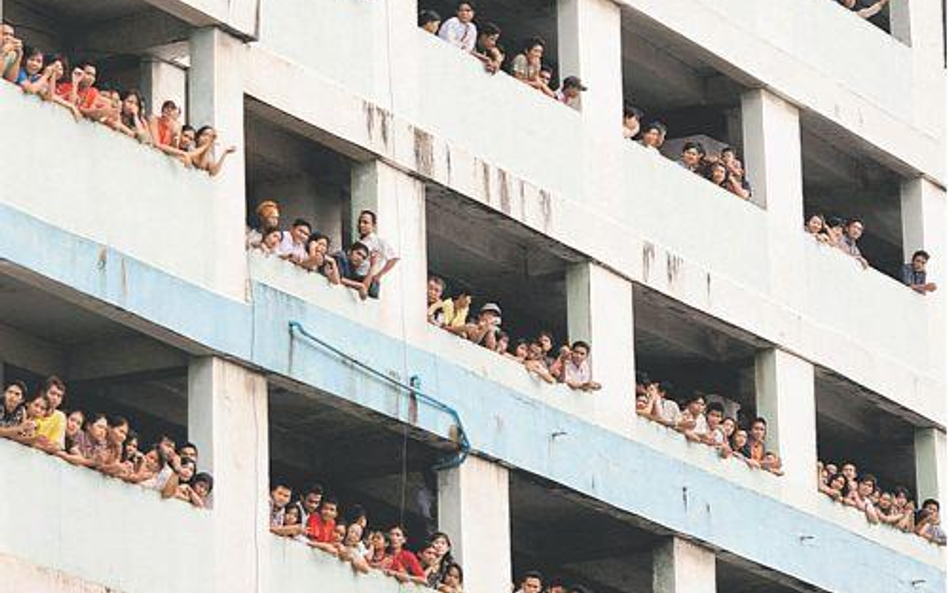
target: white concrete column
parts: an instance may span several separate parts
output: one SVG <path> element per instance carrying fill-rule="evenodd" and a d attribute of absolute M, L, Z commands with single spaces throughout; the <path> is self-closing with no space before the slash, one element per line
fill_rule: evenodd
<path fill-rule="evenodd" d="M 173 100 L 182 110 L 181 121 L 188 122 L 187 99 L 187 70 L 165 61 L 150 57 L 144 57 L 140 64 L 140 90 L 146 103 L 146 109 L 149 114 L 160 114 L 161 105 L 167 100 Z"/>
<path fill-rule="evenodd" d="M 237 148 L 236 153 L 229 156 L 220 174 L 211 179 L 212 195 L 206 196 L 215 206 L 207 222 L 207 243 L 201 247 L 212 263 L 214 283 L 217 290 L 234 298 L 244 299 L 246 289 L 247 266 L 244 248 L 246 222 L 245 183 L 244 102 L 244 84 L 243 80 L 245 47 L 241 41 L 216 28 L 206 28 L 193 32 L 189 43 L 191 66 L 188 76 L 188 106 L 191 125 L 197 129 L 206 124 L 217 128 L 219 143 L 215 151 L 219 157 L 223 150 L 232 145 Z"/>
<path fill-rule="evenodd" d="M 914 55 L 937 67 L 942 62 L 942 27 L 943 21 L 941 3 L 936 1 L 920 2 L 913 0 L 892 0 L 889 6 L 891 31 L 893 36 L 904 43 L 912 47 Z"/>
<path fill-rule="evenodd" d="M 199 447 L 199 469 L 213 474 L 215 482 L 213 515 L 214 519 L 213 541 L 206 542 L 214 547 L 214 578 L 208 591 L 222 592 L 242 591 L 265 593 L 269 563 L 267 498 L 269 475 L 267 384 L 263 376 L 220 358 L 207 357 L 191 359 L 188 375 L 188 438 Z"/>
<path fill-rule="evenodd" d="M 904 262 L 909 262 L 913 252 L 920 249 L 928 251 L 932 257 L 928 266 L 929 276 L 937 283 L 944 282 L 945 261 L 948 256 L 945 252 L 946 246 L 946 208 L 945 203 L 948 198 L 944 190 L 925 178 L 919 177 L 902 182 L 901 188 L 901 207 L 903 254 Z"/>
<path fill-rule="evenodd" d="M 420 103 L 420 93 L 418 93 L 418 78 L 421 61 L 418 54 L 414 49 L 417 45 L 417 29 L 413 26 L 417 21 L 419 7 L 418 0 L 400 0 L 396 2 L 386 2 L 373 5 L 370 18 L 366 24 L 372 31 L 373 79 L 373 102 L 384 109 L 401 113 L 415 114 Z M 452 15 L 442 14 L 444 20 Z"/>
<path fill-rule="evenodd" d="M 796 107 L 764 89 L 753 89 L 742 94 L 741 109 L 744 169 L 753 191 L 752 201 L 767 209 L 768 241 L 771 293 L 793 307 L 802 308 L 806 302 L 806 285 L 799 280 L 805 276 L 804 244 L 802 237 L 804 218 L 803 187 L 799 112 Z"/>
<path fill-rule="evenodd" d="M 624 431 L 629 429 L 634 413 L 634 401 L 632 397 L 635 373 L 634 364 L 634 331 L 632 282 L 594 263 L 585 262 L 569 266 L 566 279 L 568 332 L 570 341 L 583 340 L 591 345 L 590 359 L 594 379 L 602 385 L 602 390 L 588 394 L 596 422 L 615 430 Z"/>
<path fill-rule="evenodd" d="M 382 280 L 379 300 L 386 313 L 381 316 L 381 323 L 390 331 L 416 338 L 423 338 L 425 334 L 427 269 L 425 215 L 425 187 L 421 181 L 379 160 L 358 164 L 353 168 L 351 177 L 352 241 L 358 237 L 357 222 L 361 210 L 373 210 L 377 216 L 379 236 L 389 241 L 399 256 L 399 262 Z"/>
<path fill-rule="evenodd" d="M 817 488 L 815 473 L 817 460 L 815 385 L 814 368 L 812 364 L 794 355 L 778 349 L 771 349 L 758 353 L 755 361 L 756 413 L 768 422 L 767 449 L 775 452 L 781 457 L 785 474 L 783 479 L 796 500 L 803 501 L 812 500 Z"/>
<path fill-rule="evenodd" d="M 509 491 L 508 470 L 500 465 L 470 455 L 460 467 L 442 471 L 438 474 L 438 515 L 439 529 L 451 537 L 453 554 L 465 570 L 465 591 L 472 593 L 496 593 L 509 590 L 512 578 L 511 557 Z"/>
<path fill-rule="evenodd" d="M 681 538 L 673 537 L 658 545 L 653 553 L 653 593 L 716 593 L 716 558 L 713 552 Z"/>
<path fill-rule="evenodd" d="M 621 18 L 619 5 L 610 0 L 557 0 L 558 66 L 558 76 L 560 81 L 571 75 L 580 77 L 589 90 L 582 94 L 581 103 L 584 121 L 598 133 L 610 133 L 615 137 L 620 137 L 623 104 Z"/>
<path fill-rule="evenodd" d="M 927 498 L 934 498 L 944 504 L 944 498 L 948 467 L 948 449 L 946 449 L 946 435 L 943 430 L 936 428 L 916 428 L 914 438 L 916 477 L 917 500 L 919 504 Z"/>

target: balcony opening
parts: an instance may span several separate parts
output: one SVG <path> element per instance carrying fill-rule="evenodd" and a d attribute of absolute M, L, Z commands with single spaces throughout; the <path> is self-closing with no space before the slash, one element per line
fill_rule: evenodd
<path fill-rule="evenodd" d="M 734 418 L 741 427 L 749 428 L 756 415 L 755 372 L 755 354 L 767 345 L 758 338 L 705 314 L 674 301 L 650 289 L 637 285 L 634 290 L 636 371 L 640 374 L 644 373 L 651 382 L 669 382 L 673 387 L 668 395 L 683 409 L 689 397 L 697 393 L 705 394 L 707 402 L 718 401 L 724 408 L 724 416 Z"/>
<path fill-rule="evenodd" d="M 414 551 L 424 544 L 427 535 L 437 530 L 437 477 L 433 467 L 453 454 L 457 447 L 453 444 L 335 397 L 280 380 L 269 385 L 270 476 L 272 485 L 284 483 L 292 488 L 294 500 L 305 495 L 315 484 L 321 486 L 324 498 L 333 497 L 338 501 L 339 522 L 349 522 L 360 509 L 366 513 L 369 529 L 386 531 L 392 525 L 403 524 L 409 532 L 408 548 Z"/>
<path fill-rule="evenodd" d="M 716 590 L 731 593 L 792 593 L 817 591 L 813 588 L 786 576 L 723 551 L 718 556 L 716 562 Z"/>
<path fill-rule="evenodd" d="M 897 486 L 906 487 L 914 498 L 916 491 L 916 472 L 914 440 L 916 426 L 928 425 L 919 416 L 884 399 L 880 396 L 826 369 L 817 368 L 815 389 L 816 393 L 818 458 L 825 464 L 832 464 L 837 472 L 842 472 L 845 463 L 852 463 L 858 476 L 872 474 L 877 480 L 877 487 L 880 492 L 893 493 Z"/>
<path fill-rule="evenodd" d="M 638 114 L 634 124 L 627 120 L 623 126 L 625 135 L 641 141 L 650 122 L 660 122 L 665 129 L 659 150 L 662 155 L 674 161 L 682 161 L 699 174 L 708 177 L 714 173 L 712 162 L 720 159 L 723 149 L 733 147 L 737 160 L 742 160 L 741 141 L 741 96 L 751 82 L 742 80 L 725 64 L 715 59 L 698 46 L 632 10 L 622 10 L 622 52 L 624 97 L 627 108 L 632 106 Z M 687 143 L 698 143 L 704 154 L 695 166 L 684 153 Z M 740 175 L 752 186 L 755 172 L 743 170 L 743 162 Z M 727 180 L 717 179 L 716 183 L 728 190 Z M 740 193 L 736 186 L 731 193 Z"/>
<path fill-rule="evenodd" d="M 901 267 L 907 261 L 903 259 L 903 232 L 900 185 L 908 171 L 890 158 L 885 158 L 860 141 L 829 123 L 809 114 L 801 113 L 801 143 L 803 163 L 804 203 L 806 218 L 818 213 L 827 221 L 837 222 L 858 219 L 862 221 L 864 229 L 857 246 L 870 267 L 897 280 L 901 280 Z M 914 250 L 924 246 L 909 246 Z M 844 253 L 834 254 L 846 258 Z"/>
<path fill-rule="evenodd" d="M 598 593 L 619 593 L 625 591 L 651 591 L 653 575 L 653 550 L 661 538 L 628 516 L 593 507 L 588 500 L 580 495 L 541 479 L 512 474 L 510 481 L 510 506 L 513 579 L 518 585 L 525 572 L 537 570 L 545 577 L 544 588 L 557 580 L 565 587 L 583 585 Z"/>
<path fill-rule="evenodd" d="M 553 78 L 553 88 L 557 88 L 555 82 L 570 74 L 560 74 L 558 70 L 557 17 L 557 4 L 555 0 L 524 0 L 514 3 L 503 2 L 502 0 L 479 0 L 474 2 L 475 12 L 474 22 L 479 32 L 486 30 L 488 23 L 498 27 L 501 32 L 498 43 L 505 57 L 501 70 L 510 74 L 514 58 L 523 50 L 528 41 L 534 38 L 541 38 L 545 44 L 542 61 L 543 65 L 551 67 Z M 442 24 L 456 15 L 458 4 L 457 0 L 420 0 L 419 9 L 434 10 L 442 19 Z"/>
<path fill-rule="evenodd" d="M 247 226 L 257 230 L 261 225 L 257 212 L 261 204 L 270 201 L 275 202 L 279 211 L 279 229 L 290 232 L 296 220 L 300 219 L 310 224 L 310 230 L 327 236 L 330 240 L 329 251 L 333 252 L 351 244 L 350 177 L 354 162 L 351 153 L 344 153 L 341 145 L 309 126 L 303 126 L 291 117 L 249 97 L 245 102 L 246 167 L 246 194 Z"/>
<path fill-rule="evenodd" d="M 518 340 L 532 341 L 545 331 L 552 333 L 554 348 L 568 341 L 567 318 L 566 274 L 569 264 L 582 261 L 578 255 L 542 235 L 438 186 L 429 185 L 426 192 L 426 225 L 429 274 L 445 280 L 444 298 L 455 298 L 463 293 L 472 298 L 467 320 L 475 324 L 480 309 L 491 302 L 501 309 L 501 328 L 509 337 L 509 353 L 514 354 Z"/>

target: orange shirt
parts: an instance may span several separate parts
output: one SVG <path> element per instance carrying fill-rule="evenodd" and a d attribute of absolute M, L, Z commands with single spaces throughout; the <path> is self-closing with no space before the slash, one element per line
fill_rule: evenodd
<path fill-rule="evenodd" d="M 158 118 L 157 122 L 158 134 L 157 141 L 159 145 L 168 146 L 172 145 L 173 135 L 173 130 L 170 124 L 166 123 L 162 118 Z"/>
<path fill-rule="evenodd" d="M 335 521 L 331 519 L 325 523 L 318 514 L 315 513 L 308 518 L 306 529 L 306 533 L 310 540 L 322 543 L 331 543 L 334 541 Z"/>
<path fill-rule="evenodd" d="M 99 94 L 98 90 L 91 86 L 84 89 L 77 90 L 78 106 L 86 109 L 90 109 L 94 106 Z M 56 94 L 62 98 L 68 100 L 73 88 L 72 82 L 65 82 L 57 85 L 56 90 Z"/>
<path fill-rule="evenodd" d="M 749 443 L 748 449 L 750 453 L 750 459 L 758 461 L 762 461 L 765 453 L 764 444 L 761 442 Z"/>

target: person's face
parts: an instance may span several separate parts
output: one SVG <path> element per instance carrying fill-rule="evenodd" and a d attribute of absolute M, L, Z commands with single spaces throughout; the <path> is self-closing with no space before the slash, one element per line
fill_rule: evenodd
<path fill-rule="evenodd" d="M 827 232 L 833 239 L 837 240 L 842 237 L 844 231 L 842 226 L 839 225 L 827 227 Z"/>
<path fill-rule="evenodd" d="M 738 177 L 743 177 L 743 170 L 741 161 L 735 158 L 733 158 L 726 162 L 726 165 L 729 172 L 734 175 Z"/>
<path fill-rule="evenodd" d="M 303 505 L 307 513 L 312 514 L 317 511 L 322 498 L 321 494 L 311 492 L 307 494 L 303 499 Z"/>
<path fill-rule="evenodd" d="M 580 346 L 572 349 L 570 354 L 572 359 L 573 364 L 578 366 L 584 362 L 588 356 L 588 352 L 585 348 Z"/>
<path fill-rule="evenodd" d="M 857 474 L 856 469 L 854 465 L 850 463 L 845 463 L 842 468 L 842 473 L 849 481 L 855 480 Z"/>
<path fill-rule="evenodd" d="M 432 34 L 436 34 L 440 28 L 441 21 L 431 21 L 423 25 L 423 29 L 427 32 Z"/>
<path fill-rule="evenodd" d="M 363 532 L 362 526 L 358 523 L 354 523 L 348 526 L 345 543 L 350 546 L 355 546 L 361 541 Z"/>
<path fill-rule="evenodd" d="M 207 484 L 203 481 L 199 481 L 192 485 L 192 487 L 196 494 L 203 499 L 207 497 L 210 492 Z"/>
<path fill-rule="evenodd" d="M 96 80 L 97 76 L 97 70 L 93 65 L 88 65 L 83 68 L 83 72 L 84 76 L 79 86 L 89 87 L 93 86 Z"/>
<path fill-rule="evenodd" d="M 509 345 L 509 337 L 505 336 L 498 339 L 496 348 L 498 352 L 503 353 L 508 351 Z"/>
<path fill-rule="evenodd" d="M 291 232 L 294 242 L 298 244 L 304 244 L 306 240 L 312 232 L 309 227 L 305 225 L 297 225 L 293 227 Z"/>
<path fill-rule="evenodd" d="M 741 448 L 746 445 L 748 438 L 747 432 L 744 429 L 738 430 L 734 433 L 734 443 L 737 448 Z"/>
<path fill-rule="evenodd" d="M 291 490 L 281 486 L 274 489 L 271 493 L 274 505 L 278 508 L 283 508 L 289 503 L 291 495 Z"/>
<path fill-rule="evenodd" d="M 313 255 L 325 255 L 328 251 L 328 239 L 324 238 L 320 238 L 311 244 L 311 250 Z"/>
<path fill-rule="evenodd" d="M 471 5 L 466 3 L 463 3 L 458 6 L 457 12 L 457 16 L 459 20 L 463 23 L 468 23 L 472 21 L 474 17 L 474 11 Z"/>
<path fill-rule="evenodd" d="M 636 410 L 643 410 L 647 407 L 648 401 L 648 397 L 645 393 L 640 393 L 636 395 Z"/>
<path fill-rule="evenodd" d="M 894 496 L 894 503 L 900 508 L 906 505 L 908 501 L 907 497 L 904 493 L 900 492 Z"/>
<path fill-rule="evenodd" d="M 109 440 L 114 444 L 120 444 L 124 443 L 127 438 L 128 430 L 128 426 L 125 424 L 124 424 L 109 428 Z"/>
<path fill-rule="evenodd" d="M 693 401 L 688 404 L 688 411 L 695 417 L 703 413 L 705 407 L 705 403 L 703 399 L 699 399 L 694 401 Z"/>
<path fill-rule="evenodd" d="M 208 144 L 213 142 L 216 138 L 216 132 L 213 128 L 209 128 L 202 131 L 200 135 L 196 137 L 196 142 L 198 146 L 204 146 Z"/>
<path fill-rule="evenodd" d="M 497 325 L 498 317 L 495 312 L 491 311 L 484 311 L 479 313 L 479 320 L 485 323 L 489 326 L 493 326 Z"/>
<path fill-rule="evenodd" d="M 756 441 L 763 441 L 765 437 L 766 433 L 766 427 L 763 423 L 759 422 L 755 422 L 752 427 L 751 431 Z"/>
<path fill-rule="evenodd" d="M 433 542 L 432 540 L 431 546 L 438 558 L 444 557 L 450 549 L 450 545 L 446 538 L 439 536 Z"/>
<path fill-rule="evenodd" d="M 515 350 L 515 357 L 522 359 L 527 359 L 529 352 L 529 347 L 525 344 L 518 344 Z"/>
<path fill-rule="evenodd" d="M 863 227 L 862 223 L 858 222 L 853 222 L 848 226 L 847 230 L 849 235 L 851 239 L 856 240 L 860 238 L 863 233 Z"/>
<path fill-rule="evenodd" d="M 731 418 L 725 418 L 722 422 L 722 427 L 726 436 L 729 437 L 733 435 L 736 427 L 735 421 Z"/>
<path fill-rule="evenodd" d="M 443 289 L 441 285 L 437 282 L 433 280 L 429 280 L 427 287 L 427 295 L 428 303 L 432 304 L 440 300 L 443 293 Z"/>
<path fill-rule="evenodd" d="M 370 536 L 369 540 L 371 545 L 374 550 L 384 550 L 386 546 L 384 535 L 380 532 L 375 532 Z"/>
<path fill-rule="evenodd" d="M 543 334 L 538 339 L 540 345 L 544 353 L 550 351 L 553 347 L 552 340 L 549 335 Z"/>
<path fill-rule="evenodd" d="M 404 535 L 401 529 L 397 528 L 392 528 L 389 533 L 389 537 L 392 547 L 399 548 L 403 545 L 405 540 Z"/>
<path fill-rule="evenodd" d="M 271 227 L 275 228 L 279 226 L 279 213 L 274 209 L 272 209 L 270 214 L 262 217 L 261 218 L 264 227 Z"/>
<path fill-rule="evenodd" d="M 15 31 L 13 27 L 4 23 L 3 25 L 0 25 L 0 43 L 4 44 L 8 43 L 14 39 L 15 35 Z"/>
<path fill-rule="evenodd" d="M 107 421 L 103 418 L 93 422 L 90 428 L 90 437 L 97 443 L 105 443 L 107 438 L 108 430 Z"/>
<path fill-rule="evenodd" d="M 693 167 L 697 165 L 700 159 L 700 155 L 699 151 L 695 148 L 690 148 L 682 152 L 682 160 L 688 165 Z"/>
<path fill-rule="evenodd" d="M 48 408 L 46 400 L 42 398 L 35 398 L 28 406 L 27 410 L 30 418 L 37 419 L 45 417 L 48 410 Z"/>
<path fill-rule="evenodd" d="M 335 519 L 337 515 L 337 506 L 331 503 L 327 503 L 322 505 L 320 512 L 320 515 L 323 521 L 327 521 Z"/>
<path fill-rule="evenodd" d="M 21 388 L 17 385 L 11 385 L 4 391 L 4 403 L 7 410 L 11 411 L 21 404 L 24 398 L 24 395 Z"/>
<path fill-rule="evenodd" d="M 358 220 L 358 227 L 360 235 L 364 237 L 374 231 L 374 225 L 371 216 L 368 214 L 363 213 Z"/>
<path fill-rule="evenodd" d="M 660 145 L 661 137 L 659 130 L 651 128 L 644 132 L 642 139 L 642 143 L 646 146 L 652 147 L 656 147 L 656 148 Z"/>
<path fill-rule="evenodd" d="M 883 511 L 887 511 L 891 509 L 893 504 L 893 499 L 891 493 L 883 493 L 879 498 L 878 505 Z"/>
<path fill-rule="evenodd" d="M 720 410 L 715 409 L 707 413 L 707 421 L 710 427 L 715 428 L 721 423 L 723 416 Z"/>
<path fill-rule="evenodd" d="M 175 106 L 169 106 L 162 109 L 162 117 L 167 120 L 177 120 L 179 113 L 179 109 Z"/>
<path fill-rule="evenodd" d="M 334 537 L 335 543 L 340 543 L 344 541 L 346 536 L 346 527 L 343 525 L 337 525 L 334 529 Z"/>
<path fill-rule="evenodd" d="M 57 386 L 51 386 L 46 392 L 47 399 L 49 400 L 50 410 L 56 410 L 60 406 L 63 400 L 64 395 L 64 391 Z"/>
<path fill-rule="evenodd" d="M 430 545 L 422 550 L 421 555 L 421 559 L 422 563 L 426 566 L 430 566 L 436 563 L 438 558 L 434 550 Z"/>
<path fill-rule="evenodd" d="M 835 490 L 840 491 L 844 487 L 846 483 L 846 478 L 840 475 L 836 475 L 830 482 L 830 487 Z"/>
<path fill-rule="evenodd" d="M 534 45 L 527 51 L 526 56 L 530 62 L 539 62 L 542 58 L 544 51 L 544 47 L 540 45 Z"/>
<path fill-rule="evenodd" d="M 81 429 L 82 423 L 84 419 L 81 412 L 73 412 L 67 417 L 66 430 L 66 435 L 73 436 L 78 434 Z"/>
<path fill-rule="evenodd" d="M 157 472 L 160 468 L 158 451 L 154 449 L 145 454 L 145 465 L 148 470 L 152 472 Z"/>
<path fill-rule="evenodd" d="M 129 455 L 134 455 L 138 453 L 139 443 L 137 439 L 138 438 L 126 439 L 126 450 Z"/>
<path fill-rule="evenodd" d="M 135 95 L 129 94 L 124 100 L 122 104 L 122 109 L 124 113 L 132 115 L 137 115 L 140 111 L 140 107 L 138 99 Z"/>
<path fill-rule="evenodd" d="M 727 176 L 727 171 L 725 166 L 721 165 L 715 165 L 712 169 L 711 179 L 714 184 L 720 185 L 724 182 Z"/>
<path fill-rule="evenodd" d="M 193 146 L 196 140 L 195 136 L 196 132 L 193 130 L 189 129 L 183 131 L 181 135 L 181 140 L 182 144 L 188 146 L 188 147 Z"/>
<path fill-rule="evenodd" d="M 43 69 L 44 59 L 42 53 L 36 53 L 29 57 L 26 62 L 26 70 L 28 74 L 33 75 L 38 74 Z"/>
<path fill-rule="evenodd" d="M 499 39 L 499 34 L 493 34 L 489 35 L 482 35 L 482 43 L 484 47 L 488 49 L 492 49 L 496 47 Z"/>
<path fill-rule="evenodd" d="M 924 503 L 923 510 L 933 514 L 937 514 L 939 511 L 938 505 L 930 502 L 925 504 Z"/>
<path fill-rule="evenodd" d="M 874 484 L 865 480 L 864 482 L 859 483 L 858 488 L 858 492 L 861 496 L 865 497 L 869 497 L 872 493 L 874 489 Z"/>
<path fill-rule="evenodd" d="M 182 465 L 179 474 L 183 482 L 191 481 L 190 480 L 193 476 L 195 472 L 193 464 L 188 463 Z"/>
<path fill-rule="evenodd" d="M 353 265 L 357 267 L 361 265 L 367 258 L 366 253 L 360 249 L 354 249 L 349 252 L 349 258 Z"/>
<path fill-rule="evenodd" d="M 273 249 L 277 247 L 281 243 L 282 233 L 279 231 L 275 231 L 268 233 L 264 239 L 264 243 L 268 248 Z"/>
<path fill-rule="evenodd" d="M 826 464 L 825 468 L 829 476 L 835 475 L 837 472 L 838 474 L 838 469 L 836 465 L 831 463 L 827 464 Z"/>
<path fill-rule="evenodd" d="M 815 234 L 819 233 L 822 229 L 822 219 L 818 216 L 811 216 L 807 222 L 807 229 L 810 233 Z"/>
<path fill-rule="evenodd" d="M 528 354 L 527 358 L 530 360 L 539 360 L 543 357 L 543 352 L 539 344 L 535 343 L 531 343 L 528 348 Z"/>
<path fill-rule="evenodd" d="M 551 72 L 545 70 L 540 72 L 539 77 L 542 83 L 548 86 L 551 82 L 552 76 Z"/>
<path fill-rule="evenodd" d="M 923 256 L 919 255 L 914 257 L 912 261 L 912 266 L 915 271 L 924 271 L 927 263 L 927 259 Z"/>
<path fill-rule="evenodd" d="M 453 568 L 449 569 L 444 579 L 445 584 L 451 587 L 457 588 L 460 584 L 460 574 L 456 567 L 451 567 Z"/>
<path fill-rule="evenodd" d="M 194 447 L 186 446 L 182 447 L 179 453 L 182 458 L 190 459 L 196 462 L 198 457 L 197 451 Z"/>
<path fill-rule="evenodd" d="M 540 593 L 542 586 L 542 582 L 537 577 L 531 577 L 524 580 L 522 587 L 523 593 Z"/>
<path fill-rule="evenodd" d="M 161 454 L 164 459 L 170 459 L 174 455 L 175 451 L 175 442 L 165 439 L 159 443 L 159 447 Z"/>

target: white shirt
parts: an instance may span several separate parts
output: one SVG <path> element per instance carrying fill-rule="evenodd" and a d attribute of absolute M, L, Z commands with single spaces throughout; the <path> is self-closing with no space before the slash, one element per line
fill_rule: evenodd
<path fill-rule="evenodd" d="M 590 364 L 588 360 L 584 360 L 579 366 L 575 365 L 571 358 L 565 363 L 565 381 L 575 384 L 584 384 L 588 383 L 592 380 Z"/>
<path fill-rule="evenodd" d="M 285 230 L 282 234 L 282 239 L 276 249 L 276 254 L 282 256 L 290 255 L 293 260 L 298 262 L 303 261 L 306 257 L 306 253 L 305 244 L 296 243 L 291 232 Z"/>
<path fill-rule="evenodd" d="M 473 51 L 478 36 L 476 26 L 472 23 L 462 23 L 456 16 L 450 18 L 443 23 L 439 31 L 438 36 L 449 43 L 469 52 Z"/>
<path fill-rule="evenodd" d="M 660 417 L 666 422 L 673 425 L 677 425 L 681 415 L 680 408 L 676 402 L 668 399 L 663 399 L 660 405 Z"/>
<path fill-rule="evenodd" d="M 358 270 L 359 274 L 364 276 L 369 274 L 371 256 L 375 255 L 378 259 L 373 271 L 377 272 L 384 268 L 387 262 L 391 259 L 397 259 L 398 255 L 390 244 L 374 232 L 358 240 L 369 248 L 370 258 L 365 260 Z"/>

